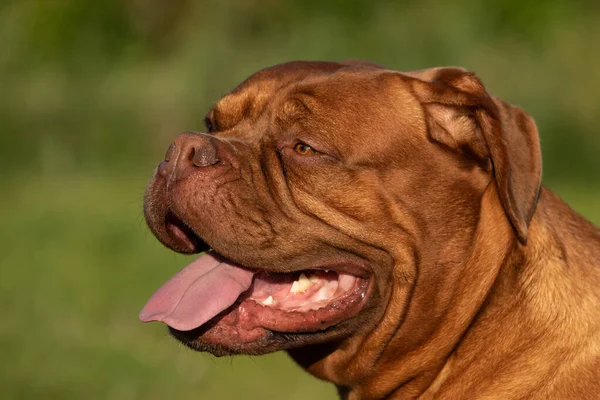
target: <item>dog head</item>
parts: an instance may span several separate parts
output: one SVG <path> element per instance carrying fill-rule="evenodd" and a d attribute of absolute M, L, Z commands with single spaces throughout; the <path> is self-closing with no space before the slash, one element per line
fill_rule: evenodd
<path fill-rule="evenodd" d="M 480 293 L 492 284 L 494 267 L 466 268 L 486 251 L 499 260 L 516 241 L 524 243 L 539 191 L 541 172 L 540 148 L 534 123 L 524 112 L 489 95 L 477 77 L 459 68 L 441 68 L 405 73 L 361 63 L 290 62 L 257 72 L 215 104 L 206 117 L 207 132 L 181 134 L 174 140 L 148 186 L 144 209 L 149 228 L 164 245 L 178 252 L 195 253 L 211 250 L 177 274 L 153 296 L 140 315 L 144 321 L 159 320 L 169 325 L 173 335 L 191 348 L 216 354 L 258 354 L 285 349 L 312 372 L 342 385 L 368 372 L 351 368 L 350 360 L 365 356 L 373 366 L 387 346 L 396 346 L 406 355 L 437 334 L 450 313 L 460 309 L 455 316 L 464 325 L 475 300 L 465 300 L 464 290 Z"/>

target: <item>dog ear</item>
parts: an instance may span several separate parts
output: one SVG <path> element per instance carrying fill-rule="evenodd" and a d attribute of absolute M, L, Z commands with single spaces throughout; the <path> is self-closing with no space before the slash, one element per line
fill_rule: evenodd
<path fill-rule="evenodd" d="M 501 201 L 505 211 L 521 242 L 526 244 L 528 228 L 536 206 L 541 186 L 541 155 L 538 132 L 533 119 L 523 111 L 489 95 L 480 80 L 474 74 L 459 68 L 438 68 L 410 73 L 414 92 L 424 107 L 430 138 L 455 151 L 473 157 L 486 169 L 492 169 Z"/>

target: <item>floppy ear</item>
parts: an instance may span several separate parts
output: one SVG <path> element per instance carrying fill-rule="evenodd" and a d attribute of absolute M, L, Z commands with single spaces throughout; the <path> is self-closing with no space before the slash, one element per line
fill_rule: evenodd
<path fill-rule="evenodd" d="M 429 135 L 431 139 L 453 150 L 475 159 L 486 169 L 493 169 L 496 184 L 503 207 L 520 241 L 526 244 L 528 227 L 536 207 L 541 185 L 541 155 L 538 132 L 533 119 L 519 108 L 510 105 L 489 95 L 481 82 L 474 74 L 459 68 L 437 68 L 409 73 L 412 78 L 413 90 L 423 106 L 426 114 Z"/>

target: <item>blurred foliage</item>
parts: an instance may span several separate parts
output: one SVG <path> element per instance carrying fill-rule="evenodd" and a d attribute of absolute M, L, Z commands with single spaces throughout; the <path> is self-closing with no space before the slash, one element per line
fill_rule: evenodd
<path fill-rule="evenodd" d="M 255 70 L 290 59 L 369 59 L 396 69 L 414 69 L 440 65 L 461 65 L 479 73 L 491 92 L 526 108 L 538 122 L 544 146 L 546 178 L 551 181 L 577 178 L 591 180 L 599 167 L 600 138 L 597 133 L 600 83 L 600 32 L 597 3 L 559 0 L 522 2 L 508 1 L 493 5 L 463 0 L 444 4 L 427 0 L 417 2 L 340 0 L 324 2 L 313 0 L 298 2 L 246 0 L 235 1 L 141 0 L 84 2 L 76 0 L 27 0 L 10 2 L 0 10 L 0 84 L 4 94 L 0 103 L 1 154 L 4 160 L 46 173 L 89 167 L 122 169 L 153 160 L 175 132 L 202 128 L 201 121 L 209 105 Z"/>
<path fill-rule="evenodd" d="M 108 398 L 112 399 L 193 398 L 334 398 L 334 389 L 305 375 L 283 355 L 219 360 L 180 349 L 159 326 L 138 324 L 136 312 L 157 285 L 188 261 L 161 248 L 146 230 L 140 212 L 144 184 L 173 136 L 180 131 L 203 129 L 202 119 L 210 104 L 258 69 L 292 59 L 368 59 L 401 71 L 441 65 L 460 65 L 477 72 L 492 93 L 526 109 L 538 122 L 544 154 L 544 181 L 592 221 L 599 222 L 600 120 L 600 31 L 598 2 L 575 0 L 473 2 L 332 0 L 328 1 L 238 0 L 106 0 L 4 0 L 0 5 L 0 156 L 4 169 L 0 176 L 1 208 L 0 299 L 4 305 L 0 311 L 0 352 L 2 356 L 0 382 L 5 398 Z"/>

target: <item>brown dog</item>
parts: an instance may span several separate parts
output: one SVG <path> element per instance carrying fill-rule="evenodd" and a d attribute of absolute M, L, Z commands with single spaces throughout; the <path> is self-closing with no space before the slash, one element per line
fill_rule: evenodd
<path fill-rule="evenodd" d="M 489 95 L 477 77 L 458 68 L 441 68 L 403 73 L 358 63 L 293 62 L 259 71 L 218 102 L 206 117 L 208 133 L 184 133 L 174 140 L 148 187 L 144 211 L 149 225 L 160 241 L 177 252 L 192 253 L 213 249 L 186 267 L 155 293 L 139 316 L 144 321 L 158 320 L 168 324 L 173 335 L 191 348 L 216 354 L 261 354 L 283 349 L 312 374 L 336 384 L 342 397 L 352 399 L 398 398 L 485 399 L 600 399 L 600 231 L 541 185 L 541 157 L 535 122 L 520 109 Z"/>

